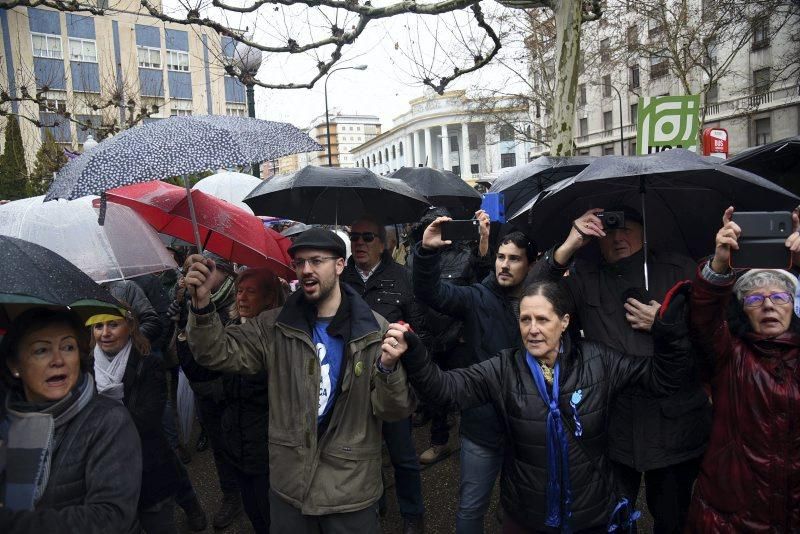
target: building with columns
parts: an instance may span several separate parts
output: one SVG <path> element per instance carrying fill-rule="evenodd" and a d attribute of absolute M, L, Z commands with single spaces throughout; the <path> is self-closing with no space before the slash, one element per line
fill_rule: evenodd
<path fill-rule="evenodd" d="M 422 97 L 410 101 L 410 110 L 394 119 L 394 127 L 350 150 L 356 165 L 369 168 L 379 174 L 388 174 L 404 166 L 425 166 L 452 171 L 466 180 L 477 180 L 481 175 L 526 162 L 531 148 L 529 143 L 515 139 L 514 128 L 499 124 L 491 113 L 484 111 L 461 90 L 453 90 L 440 95 L 431 92 Z M 519 111 L 519 122 L 524 123 L 526 115 L 524 110 Z M 504 110 L 504 116 L 514 109 L 510 106 Z"/>

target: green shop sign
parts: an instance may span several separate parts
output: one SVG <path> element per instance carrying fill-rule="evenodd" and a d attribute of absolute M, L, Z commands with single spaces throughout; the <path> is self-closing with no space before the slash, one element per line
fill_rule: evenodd
<path fill-rule="evenodd" d="M 700 110 L 700 95 L 683 96 L 639 97 L 637 124 L 637 156 L 672 148 L 697 148 L 698 142 L 699 116 Z"/>

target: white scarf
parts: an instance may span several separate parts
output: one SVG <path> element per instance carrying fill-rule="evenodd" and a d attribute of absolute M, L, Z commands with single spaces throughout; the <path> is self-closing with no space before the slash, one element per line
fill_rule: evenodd
<path fill-rule="evenodd" d="M 110 357 L 96 344 L 94 351 L 95 373 L 95 377 L 98 393 L 102 395 L 116 400 L 122 402 L 124 395 L 124 390 L 122 381 L 126 368 L 132 346 L 132 342 L 130 339 L 127 344 L 114 356 Z"/>

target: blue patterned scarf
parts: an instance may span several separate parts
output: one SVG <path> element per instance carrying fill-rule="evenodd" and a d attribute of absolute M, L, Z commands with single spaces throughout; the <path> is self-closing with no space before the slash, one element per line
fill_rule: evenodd
<path fill-rule="evenodd" d="M 527 353 L 526 359 L 540 396 L 549 409 L 546 421 L 546 437 L 548 460 L 547 509 L 545 525 L 551 527 L 560 528 L 562 532 L 570 532 L 569 525 L 572 498 L 570 485 L 567 435 L 564 428 L 558 403 L 559 393 L 560 366 L 557 360 L 554 369 L 554 378 L 551 396 L 548 392 L 548 387 L 539 364 L 531 354 Z"/>
<path fill-rule="evenodd" d="M 76 386 L 60 401 L 48 403 L 35 403 L 24 400 L 19 393 L 10 390 L 6 399 L 6 417 L 0 424 L 0 442 L 5 441 L 5 469 L 0 477 L 3 481 L 0 504 L 11 511 L 33 510 L 46 489 L 50 472 L 50 462 L 57 444 L 56 436 L 60 428 L 68 424 L 91 400 L 96 389 L 91 375 L 83 373 Z"/>

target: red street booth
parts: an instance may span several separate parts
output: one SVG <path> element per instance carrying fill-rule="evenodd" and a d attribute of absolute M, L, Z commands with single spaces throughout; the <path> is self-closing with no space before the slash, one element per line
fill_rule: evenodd
<path fill-rule="evenodd" d="M 708 156 L 718 157 L 722 159 L 727 159 L 728 153 L 728 131 L 722 128 L 707 128 L 703 130 L 702 140 L 703 150 L 703 155 Z"/>

